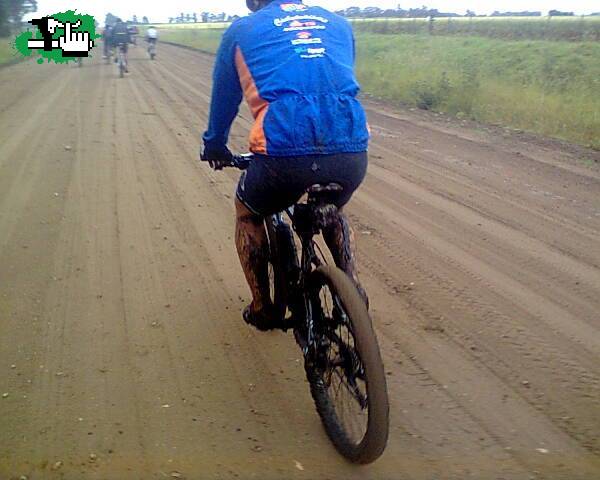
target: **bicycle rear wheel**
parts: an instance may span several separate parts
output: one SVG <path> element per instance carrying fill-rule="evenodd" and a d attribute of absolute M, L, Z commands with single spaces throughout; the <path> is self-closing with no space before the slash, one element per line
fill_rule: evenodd
<path fill-rule="evenodd" d="M 336 267 L 325 265 L 314 270 L 309 279 L 309 298 L 315 330 L 315 345 L 314 358 L 306 360 L 305 367 L 313 398 L 327 434 L 338 451 L 349 460 L 356 463 L 371 463 L 383 453 L 387 442 L 389 427 L 389 408 L 385 375 L 377 341 L 366 306 L 356 287 L 346 274 Z"/>

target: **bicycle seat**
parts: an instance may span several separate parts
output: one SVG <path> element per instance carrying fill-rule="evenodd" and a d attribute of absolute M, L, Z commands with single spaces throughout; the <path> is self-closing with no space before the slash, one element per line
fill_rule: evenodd
<path fill-rule="evenodd" d="M 329 193 L 339 192 L 343 190 L 343 187 L 337 183 L 332 182 L 324 185 L 320 184 L 315 184 L 307 189 L 307 193 L 310 195 L 326 194 Z"/>

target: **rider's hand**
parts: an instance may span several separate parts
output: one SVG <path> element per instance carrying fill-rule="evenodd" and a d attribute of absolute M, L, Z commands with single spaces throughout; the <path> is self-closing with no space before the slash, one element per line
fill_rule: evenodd
<path fill-rule="evenodd" d="M 232 165 L 233 159 L 233 155 L 227 147 L 223 147 L 222 149 L 211 149 L 205 146 L 202 152 L 201 151 L 200 159 L 209 163 L 210 167 L 216 170 L 220 170 L 225 167 Z"/>

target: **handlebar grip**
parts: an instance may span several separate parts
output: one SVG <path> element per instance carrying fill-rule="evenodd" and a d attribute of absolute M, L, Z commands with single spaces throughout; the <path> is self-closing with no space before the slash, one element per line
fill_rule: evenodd
<path fill-rule="evenodd" d="M 241 154 L 233 155 L 232 162 L 231 166 L 235 167 L 241 170 L 246 170 L 254 158 L 254 154 L 248 153 L 246 154 Z"/>

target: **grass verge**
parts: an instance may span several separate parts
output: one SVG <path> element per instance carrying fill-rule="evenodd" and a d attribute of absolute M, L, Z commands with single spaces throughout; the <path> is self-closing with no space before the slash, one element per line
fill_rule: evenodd
<path fill-rule="evenodd" d="M 11 37 L 0 37 L 0 65 L 11 63 L 18 60 L 19 56 L 13 46 L 14 39 Z"/>
<path fill-rule="evenodd" d="M 220 42 L 221 37 L 225 28 L 214 28 L 201 27 L 208 24 L 201 24 L 183 25 L 159 25 L 159 41 L 163 41 L 175 43 L 197 49 L 206 53 L 216 53 Z M 143 38 L 146 29 L 142 27 L 140 37 Z"/>
<path fill-rule="evenodd" d="M 450 37 L 400 34 L 392 35 L 358 32 L 356 36 L 357 58 L 357 76 L 365 92 L 377 97 L 423 109 L 448 113 L 463 118 L 525 130 L 600 149 L 600 44 L 596 42 L 525 41 L 510 41 L 476 37 Z M 161 38 L 212 53 L 216 52 L 223 30 L 184 28 L 161 28 Z"/>
<path fill-rule="evenodd" d="M 391 18 L 351 19 L 355 31 L 385 34 L 428 34 L 446 36 L 454 35 L 488 37 L 509 40 L 518 40 L 522 39 L 535 40 L 584 41 L 600 41 L 600 17 L 590 17 L 488 17 L 484 18 L 474 17 L 436 18 L 431 22 L 426 19 Z"/>

